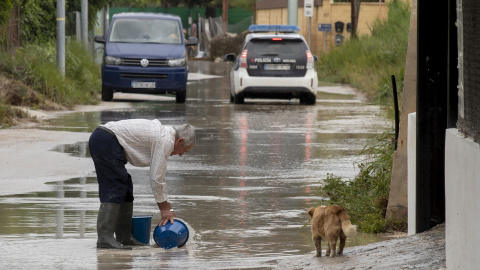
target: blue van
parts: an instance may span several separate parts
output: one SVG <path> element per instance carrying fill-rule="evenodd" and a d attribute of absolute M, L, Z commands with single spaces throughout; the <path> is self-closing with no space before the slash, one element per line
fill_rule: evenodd
<path fill-rule="evenodd" d="M 102 101 L 112 101 L 114 92 L 161 94 L 175 94 L 177 103 L 184 103 L 186 99 L 186 86 L 188 73 L 186 47 L 198 44 L 197 37 L 190 37 L 187 43 L 185 39 L 180 17 L 174 15 L 157 13 L 121 13 L 113 16 L 107 35 L 95 37 L 95 42 L 104 43 L 104 56 L 101 69 L 102 77 Z"/>

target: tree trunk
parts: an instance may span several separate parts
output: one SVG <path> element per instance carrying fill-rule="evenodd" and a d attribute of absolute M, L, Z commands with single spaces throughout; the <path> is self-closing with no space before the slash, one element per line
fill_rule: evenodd
<path fill-rule="evenodd" d="M 13 55 L 15 52 L 16 48 L 20 46 L 20 6 L 16 5 L 14 5 L 11 10 L 11 14 L 8 25 L 8 36 L 7 34 L 8 41 L 7 48 L 9 52 Z"/>

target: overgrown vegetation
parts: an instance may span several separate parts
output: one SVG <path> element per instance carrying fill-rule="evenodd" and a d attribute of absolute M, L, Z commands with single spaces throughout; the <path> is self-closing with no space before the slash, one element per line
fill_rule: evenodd
<path fill-rule="evenodd" d="M 377 21 L 372 27 L 372 35 L 348 41 L 338 48 L 321 58 L 318 64 L 319 79 L 324 81 L 344 83 L 349 84 L 362 91 L 372 100 L 393 106 L 393 92 L 391 84 L 391 75 L 395 75 L 399 92 L 398 97 L 402 96 L 410 16 L 408 1 L 392 1 L 388 3 L 389 11 L 388 19 L 384 21 Z M 358 224 L 362 231 L 370 233 L 384 232 L 388 229 L 405 230 L 406 224 L 399 222 L 385 219 L 393 161 L 394 145 L 394 135 L 389 131 L 373 138 L 358 155 L 360 161 L 356 163 L 360 171 L 358 175 L 353 179 L 347 181 L 330 173 L 324 181 L 324 186 L 317 191 L 331 200 L 323 203 L 342 205 L 347 208 L 353 223 Z"/>
<path fill-rule="evenodd" d="M 101 79 L 99 66 L 96 65 L 90 52 L 80 44 L 73 42 L 68 43 L 66 47 L 66 72 L 65 76 L 59 73 L 56 64 L 56 46 L 54 42 L 56 35 L 56 0 L 8 0 L 0 2 L 0 128 L 15 125 L 15 121 L 29 116 L 17 106 L 33 109 L 58 109 L 71 107 L 77 104 L 87 104 L 97 102 L 96 94 L 100 92 Z M 20 8 L 20 43 L 21 47 L 14 51 L 9 47 L 8 40 L 10 18 L 14 7 Z M 113 0 L 100 0 L 89 4 L 89 16 L 92 28 L 96 12 L 104 6 L 111 4 Z M 79 1 L 66 1 L 66 12 L 67 16 L 79 7 Z"/>
<path fill-rule="evenodd" d="M 371 100 L 377 102 L 385 104 L 390 104 L 393 99 L 391 81 L 391 76 L 395 74 L 400 99 L 402 96 L 404 75 L 410 20 L 410 9 L 408 1 L 401 1 L 397 0 L 386 3 L 389 9 L 388 18 L 385 20 L 377 20 L 371 27 L 371 35 L 363 36 L 350 40 L 328 53 L 320 57 L 317 63 L 317 69 L 320 81 L 340 83 L 348 84 L 361 91 Z"/>
<path fill-rule="evenodd" d="M 96 97 L 96 93 L 99 93 L 101 79 L 99 66 L 95 64 L 91 55 L 82 45 L 76 42 L 70 42 L 66 47 L 66 58 L 65 77 L 59 73 L 56 64 L 56 49 L 54 43 L 48 43 L 43 46 L 33 45 L 28 45 L 18 51 L 15 57 L 9 57 L 5 54 L 2 58 L 6 60 L 0 65 L 1 70 L 9 74 L 13 78 L 19 80 L 54 102 L 62 105 L 70 107 L 76 104 L 80 104 L 91 103 Z"/>
<path fill-rule="evenodd" d="M 31 44 L 17 50 L 15 57 L 5 52 L 0 52 L 0 72 L 5 78 L 0 93 L 2 100 L 0 119 L 0 125 L 7 126 L 12 124 L 11 116 L 19 116 L 10 105 L 24 106 L 42 109 L 54 109 L 60 106 L 71 107 L 77 104 L 92 104 L 98 101 L 97 95 L 100 91 L 101 85 L 100 69 L 87 49 L 81 44 L 72 41 L 66 45 L 66 59 L 65 76 L 58 72 L 56 64 L 56 51 L 54 43 L 47 43 L 43 45 L 35 45 Z M 14 83 L 9 80 L 22 82 Z"/>
<path fill-rule="evenodd" d="M 211 58 L 214 59 L 218 57 L 223 58 L 227 54 L 232 53 L 237 54 L 240 50 L 243 42 L 248 32 L 244 32 L 231 37 L 228 36 L 224 38 L 217 36 L 212 39 L 210 45 L 210 50 Z"/>
<path fill-rule="evenodd" d="M 385 215 L 388 202 L 390 181 L 393 161 L 394 145 L 394 140 L 392 132 L 385 132 L 370 140 L 369 142 L 358 155 L 359 160 L 356 164 L 361 172 L 353 179 L 346 181 L 337 176 L 330 174 L 324 180 L 324 186 L 318 189 L 319 193 L 330 198 L 327 204 L 338 204 L 344 206 L 348 211 L 353 223 L 358 225 L 361 230 L 368 233 L 374 233 L 383 232 L 387 229 L 404 229 L 402 224 L 385 220 Z"/>

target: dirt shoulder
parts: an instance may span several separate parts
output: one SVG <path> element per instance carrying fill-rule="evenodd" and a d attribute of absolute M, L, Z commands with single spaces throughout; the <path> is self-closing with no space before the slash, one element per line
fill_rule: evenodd
<path fill-rule="evenodd" d="M 44 191 L 50 188 L 43 183 L 57 181 L 63 181 L 66 179 L 90 175 L 94 170 L 93 162 L 89 159 L 70 156 L 56 151 L 52 151 L 56 146 L 64 144 L 72 144 L 84 141 L 88 141 L 89 133 L 38 130 L 38 129 L 23 129 L 8 129 L 0 130 L 0 176 L 0 183 L 2 187 L 0 190 L 0 195 L 5 195 L 18 194 L 36 191 Z"/>

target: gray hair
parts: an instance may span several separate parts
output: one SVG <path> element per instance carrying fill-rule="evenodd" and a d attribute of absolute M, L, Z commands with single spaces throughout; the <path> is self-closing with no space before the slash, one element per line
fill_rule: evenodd
<path fill-rule="evenodd" d="M 189 124 L 185 124 L 181 125 L 177 125 L 171 126 L 174 128 L 175 132 L 175 139 L 183 138 L 184 140 L 183 144 L 184 146 L 188 146 L 194 144 L 195 144 L 196 140 L 195 128 Z"/>

